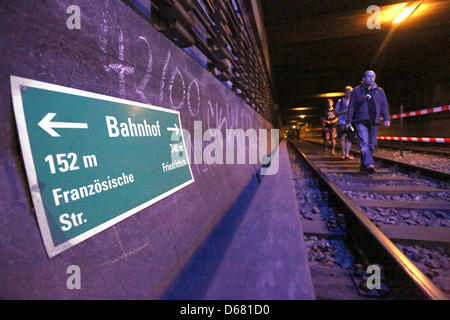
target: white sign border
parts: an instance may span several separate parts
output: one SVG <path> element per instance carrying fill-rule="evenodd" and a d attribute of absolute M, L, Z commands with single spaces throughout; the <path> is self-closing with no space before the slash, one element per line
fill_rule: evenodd
<path fill-rule="evenodd" d="M 142 107 L 155 110 L 177 114 L 179 121 L 183 144 L 185 152 L 186 150 L 179 110 L 173 110 L 133 101 L 85 91 L 81 90 L 10 75 L 10 80 L 14 112 L 17 126 L 22 154 L 29 186 L 39 226 L 47 254 L 50 259 L 70 248 L 76 245 L 125 219 L 174 193 L 195 181 L 189 161 L 189 157 L 186 152 L 186 157 L 191 176 L 191 179 L 180 185 L 109 220 L 65 242 L 55 246 L 52 237 L 45 212 L 39 186 L 26 124 L 21 93 L 21 86 L 38 88 L 102 100 Z"/>

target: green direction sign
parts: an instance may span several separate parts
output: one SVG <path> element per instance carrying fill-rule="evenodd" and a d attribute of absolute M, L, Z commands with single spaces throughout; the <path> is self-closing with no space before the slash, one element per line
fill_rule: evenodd
<path fill-rule="evenodd" d="M 15 116 L 29 185 L 45 247 L 50 258 L 179 190 L 194 181 L 188 160 L 182 132 L 179 112 L 173 110 L 22 78 L 11 76 L 11 85 Z"/>

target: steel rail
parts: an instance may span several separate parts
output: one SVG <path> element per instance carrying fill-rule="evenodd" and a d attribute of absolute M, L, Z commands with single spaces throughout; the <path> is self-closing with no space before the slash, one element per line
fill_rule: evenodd
<path fill-rule="evenodd" d="M 386 163 L 400 167 L 409 171 L 417 171 L 422 174 L 439 180 L 446 181 L 450 181 L 450 173 L 443 171 L 425 167 L 412 164 L 396 160 L 391 159 L 378 155 L 373 155 L 373 158 L 382 162 Z M 358 150 L 354 152 L 360 153 Z"/>
<path fill-rule="evenodd" d="M 443 181 L 450 181 L 450 173 L 440 170 L 430 168 L 412 164 L 405 162 L 400 161 L 391 159 L 378 155 L 374 154 L 373 157 L 376 160 L 392 165 L 400 167 L 409 171 L 416 171 L 423 175 L 437 179 Z M 324 143 L 309 139 L 304 141 L 306 141 L 317 144 L 322 144 Z M 353 153 L 360 154 L 360 151 L 356 150 L 351 150 Z M 336 145 L 336 148 L 341 148 Z"/>
<path fill-rule="evenodd" d="M 291 145 L 296 149 L 314 173 L 332 194 L 339 204 L 343 206 L 350 215 L 351 224 L 346 224 L 355 228 L 348 228 L 347 232 L 359 240 L 359 245 L 370 255 L 374 256 L 375 259 L 380 259 L 388 261 L 382 264 L 388 272 L 389 276 L 389 282 L 393 282 L 400 279 L 407 282 L 407 286 L 389 286 L 392 291 L 397 292 L 396 296 L 401 299 L 420 298 L 435 300 L 447 300 L 445 294 L 428 279 L 395 245 L 382 231 L 375 226 L 371 221 L 339 188 L 336 184 L 329 180 L 299 147 L 295 143 L 291 141 Z M 375 248 L 379 250 L 372 250 Z"/>

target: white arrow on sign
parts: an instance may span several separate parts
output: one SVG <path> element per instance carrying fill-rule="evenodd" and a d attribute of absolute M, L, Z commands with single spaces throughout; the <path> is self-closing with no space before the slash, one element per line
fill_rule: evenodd
<path fill-rule="evenodd" d="M 175 128 L 171 127 L 167 128 L 168 131 L 175 131 L 175 134 L 178 135 L 179 133 L 179 129 L 175 123 L 174 124 Z"/>
<path fill-rule="evenodd" d="M 38 124 L 43 130 L 53 137 L 58 137 L 60 136 L 57 132 L 52 129 L 57 128 L 68 128 L 87 129 L 89 124 L 85 123 L 63 122 L 54 122 L 50 121 L 56 116 L 56 113 L 48 113 Z"/>

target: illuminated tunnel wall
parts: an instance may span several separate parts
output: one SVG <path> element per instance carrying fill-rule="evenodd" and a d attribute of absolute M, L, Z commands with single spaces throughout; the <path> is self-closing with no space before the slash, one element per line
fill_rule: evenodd
<path fill-rule="evenodd" d="M 181 112 L 182 126 L 193 134 L 194 121 L 202 121 L 204 130 L 210 127 L 224 130 L 228 128 L 272 128 L 271 124 L 243 102 L 181 49 L 176 46 L 120 1 L 18 1 L 4 2 L 0 9 L 0 57 L 1 61 L 0 78 L 1 105 L 0 174 L 0 297 L 5 298 L 160 298 L 195 252 L 247 186 L 255 181 L 256 165 L 191 165 L 196 182 L 51 259 L 47 257 L 32 204 L 21 154 L 13 110 L 9 77 L 13 75 L 177 110 Z M 79 265 L 82 276 L 82 290 L 68 290 L 66 268 L 71 265 Z M 81 30 L 69 30 L 66 24 L 68 5 L 80 5 L 81 13 Z"/>

